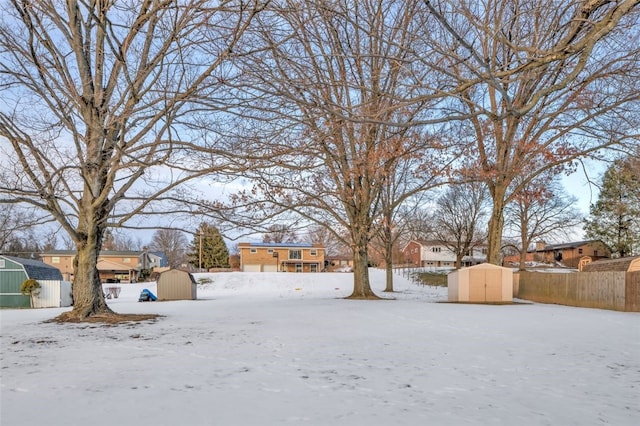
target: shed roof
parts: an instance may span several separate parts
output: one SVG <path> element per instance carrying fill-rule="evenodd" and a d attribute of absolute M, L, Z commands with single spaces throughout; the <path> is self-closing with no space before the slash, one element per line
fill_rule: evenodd
<path fill-rule="evenodd" d="M 161 272 L 159 276 L 158 281 L 159 283 L 162 279 L 163 281 L 163 276 L 167 277 L 172 276 L 180 276 L 184 278 L 188 278 L 191 283 L 197 283 L 194 276 L 189 272 L 185 270 L 179 269 L 169 269 L 169 270 Z"/>
<path fill-rule="evenodd" d="M 44 280 L 55 280 L 62 281 L 63 279 L 62 275 L 59 269 L 36 260 L 3 255 L 2 257 L 22 265 L 29 279 Z"/>
<path fill-rule="evenodd" d="M 613 271 L 621 271 L 626 272 L 630 270 L 632 266 L 637 264 L 640 265 L 640 256 L 633 257 L 627 257 L 623 258 L 609 259 L 599 260 L 585 265 L 582 270 L 584 272 Z"/>

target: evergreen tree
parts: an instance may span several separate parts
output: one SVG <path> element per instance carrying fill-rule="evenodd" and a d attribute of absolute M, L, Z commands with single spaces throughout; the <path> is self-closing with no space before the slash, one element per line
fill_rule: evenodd
<path fill-rule="evenodd" d="M 217 227 L 202 222 L 190 245 L 188 255 L 189 263 L 197 268 L 201 266 L 202 268 L 206 269 L 218 267 L 229 267 L 229 253 L 225 243 Z"/>
<path fill-rule="evenodd" d="M 585 221 L 585 231 L 587 238 L 600 239 L 610 247 L 614 256 L 626 257 L 640 252 L 640 169 L 638 165 L 638 159 L 634 157 L 628 157 L 614 162 L 606 171 L 602 180 L 600 195 L 596 203 L 591 205 L 590 212 L 591 217 Z"/>

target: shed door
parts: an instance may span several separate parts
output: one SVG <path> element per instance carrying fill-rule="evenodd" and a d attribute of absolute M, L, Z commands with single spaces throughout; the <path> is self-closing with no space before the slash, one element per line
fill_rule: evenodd
<path fill-rule="evenodd" d="M 485 301 L 490 302 L 498 302 L 502 300 L 502 271 L 498 269 L 488 269 L 484 272 L 486 272 Z"/>
<path fill-rule="evenodd" d="M 469 275 L 469 302 L 498 302 L 502 300 L 502 271 L 497 269 L 471 269 Z"/>
<path fill-rule="evenodd" d="M 469 288 L 469 302 L 485 302 L 485 271 L 481 269 L 469 269 L 469 280 L 468 284 Z"/>

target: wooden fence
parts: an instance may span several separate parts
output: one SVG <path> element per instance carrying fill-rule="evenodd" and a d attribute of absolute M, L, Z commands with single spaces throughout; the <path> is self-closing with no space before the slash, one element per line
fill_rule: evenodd
<path fill-rule="evenodd" d="M 521 272 L 514 275 L 514 289 L 517 289 L 517 297 L 523 299 L 544 303 L 562 304 L 563 305 L 607 309 L 634 312 L 640 312 L 640 272 L 619 272 L 589 272 L 565 273 Z"/>

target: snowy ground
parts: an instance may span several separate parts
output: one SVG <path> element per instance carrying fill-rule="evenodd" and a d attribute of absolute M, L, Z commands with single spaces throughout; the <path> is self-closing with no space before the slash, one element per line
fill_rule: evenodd
<path fill-rule="evenodd" d="M 356 301 L 340 299 L 351 292 L 352 273 L 289 274 L 211 273 L 214 282 L 198 288 L 198 301 L 136 302 L 142 287 L 155 292 L 154 284 L 124 284 L 120 297 L 109 302 L 114 310 L 124 313 L 157 313 L 165 316 L 155 322 L 114 326 L 42 323 L 66 309 L 0 310 L 1 346 L 0 425 L 283 425 L 640 425 L 640 314 L 536 304 L 498 306 L 434 303 L 446 299 L 446 289 L 421 287 L 396 277 L 396 300 Z M 372 269 L 373 287 L 382 295 L 384 273 Z"/>

